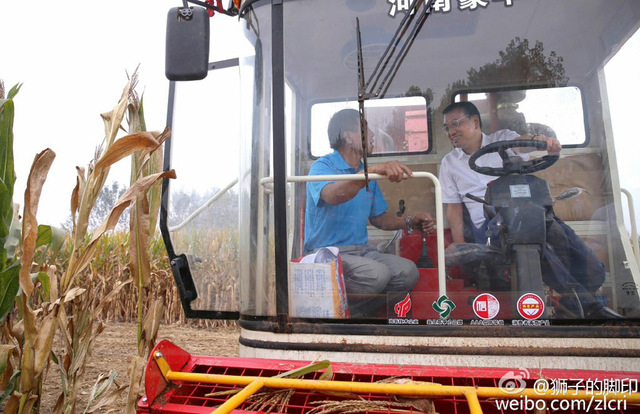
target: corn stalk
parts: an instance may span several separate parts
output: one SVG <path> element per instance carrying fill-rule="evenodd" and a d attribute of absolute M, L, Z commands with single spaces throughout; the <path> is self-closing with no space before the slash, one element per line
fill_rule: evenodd
<path fill-rule="evenodd" d="M 138 296 L 137 307 L 137 320 L 138 324 L 137 335 L 138 354 L 131 362 L 129 369 L 130 386 L 127 401 L 127 413 L 135 413 L 136 403 L 138 398 L 142 380 L 145 360 L 145 348 L 150 352 L 155 343 L 158 327 L 164 311 L 164 306 L 162 301 L 156 299 L 150 307 L 143 327 L 143 296 L 149 296 L 144 288 L 150 284 L 150 239 L 155 233 L 161 198 L 161 182 L 156 182 L 153 186 L 138 196 L 130 212 L 130 235 L 129 251 L 130 263 L 129 267 L 132 279 L 137 281 Z M 131 155 L 131 184 L 162 171 L 162 161 L 163 153 L 161 144 L 169 137 L 168 127 L 162 134 L 153 133 L 148 138 L 156 141 L 158 146 L 151 146 L 137 150 Z M 128 108 L 129 132 L 142 136 L 146 130 L 146 125 L 144 117 L 143 100 L 132 94 Z"/>
<path fill-rule="evenodd" d="M 17 350 L 18 369 L 14 374 L 16 379 L 3 393 L 7 398 L 5 411 L 9 413 L 29 413 L 38 409 L 44 376 L 49 364 L 49 357 L 58 323 L 58 315 L 67 296 L 58 297 L 54 265 L 32 266 L 36 250 L 43 245 L 52 243 L 53 235 L 50 226 L 38 226 L 36 218 L 40 195 L 50 167 L 55 157 L 54 152 L 48 149 L 36 155 L 28 177 L 23 216 L 21 238 L 21 255 L 18 267 L 18 280 L 22 291 L 16 300 L 21 320 L 13 326 L 11 316 L 6 320 L 5 338 L 13 342 L 13 349 Z M 39 293 L 47 297 L 49 302 L 41 303 L 36 310 L 33 304 L 34 280 L 38 281 L 42 289 Z"/>
<path fill-rule="evenodd" d="M 73 289 L 81 273 L 90 265 L 96 252 L 97 247 L 104 234 L 114 229 L 122 212 L 135 203 L 159 180 L 165 178 L 175 178 L 175 173 L 170 171 L 148 175 L 132 184 L 128 190 L 122 195 L 103 222 L 91 235 L 87 234 L 90 213 L 105 182 L 111 165 L 139 150 L 143 152 L 150 153 L 157 149 L 166 135 L 156 135 L 144 132 L 130 134 L 116 140 L 129 101 L 135 94 L 134 89 L 138 73 L 134 73 L 124 89 L 119 101 L 112 111 L 102 114 L 106 132 L 103 151 L 98 151 L 95 157 L 86 170 L 77 166 L 77 181 L 71 199 L 73 226 L 72 238 L 73 242 L 68 265 L 60 283 L 61 291 L 65 292 Z M 94 325 L 106 306 L 132 279 L 118 283 L 105 299 L 97 300 L 89 292 L 99 286 L 88 285 L 86 295 L 70 303 L 61 314 L 62 335 L 64 344 L 63 354 L 56 358 L 62 378 L 62 390 L 53 413 L 75 413 L 79 380 L 82 376 L 95 339 L 104 329 L 102 324 Z"/>
<path fill-rule="evenodd" d="M 0 348 L 0 383 L 1 389 L 0 403 L 6 401 L 5 412 L 29 413 L 38 408 L 44 374 L 49 362 L 49 355 L 57 325 L 60 300 L 57 296 L 56 281 L 50 284 L 50 278 L 55 272 L 55 266 L 36 266 L 36 272 L 32 274 L 32 265 L 36 249 L 52 240 L 51 228 L 47 226 L 39 227 L 36 218 L 40 194 L 50 167 L 56 155 L 49 148 L 36 156 L 28 176 L 21 232 L 12 200 L 15 177 L 13 162 L 13 100 L 21 85 L 17 85 L 8 93 L 8 99 L 4 100 L 4 89 L 0 81 L 0 195 L 0 214 L 2 218 L 0 222 L 0 313 L 2 317 L 2 337 L 7 343 Z M 41 305 L 39 309 L 33 309 L 32 293 L 34 289 L 33 280 L 38 280 L 50 302 Z M 14 300 L 22 318 L 18 323 L 14 324 L 10 312 L 14 307 Z M 22 254 L 19 261 L 14 254 L 20 241 Z M 12 370 L 15 362 L 18 369 Z"/>
<path fill-rule="evenodd" d="M 139 348 L 142 340 L 142 329 L 143 289 L 150 283 L 150 259 L 149 254 L 150 238 L 155 233 L 161 198 L 161 183 L 157 182 L 147 192 L 140 195 L 131 210 L 130 219 L 130 265 L 131 277 L 137 281 L 138 293 L 138 335 L 137 340 Z M 158 145 L 155 149 L 141 149 L 134 152 L 131 158 L 131 184 L 142 178 L 162 171 L 162 159 L 163 155 L 162 146 Z M 146 131 L 146 125 L 144 117 L 143 100 L 139 100 L 135 94 L 128 107 L 129 133 L 141 134 Z M 169 136 L 169 132 L 167 128 L 162 134 L 153 133 L 153 137 L 161 144 Z"/>

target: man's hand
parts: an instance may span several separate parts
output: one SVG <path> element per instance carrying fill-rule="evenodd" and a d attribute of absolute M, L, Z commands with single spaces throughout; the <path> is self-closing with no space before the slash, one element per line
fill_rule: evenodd
<path fill-rule="evenodd" d="M 415 229 L 427 234 L 432 232 L 434 228 L 434 221 L 432 217 L 427 213 L 420 213 L 411 217 L 410 224 L 411 228 Z"/>
<path fill-rule="evenodd" d="M 529 139 L 546 142 L 547 146 L 547 152 L 551 155 L 559 155 L 560 151 L 562 150 L 562 146 L 559 141 L 555 138 L 547 137 L 543 135 L 531 135 Z"/>
<path fill-rule="evenodd" d="M 387 176 L 389 181 L 398 183 L 405 179 L 404 174 L 411 178 L 413 175 L 412 171 L 405 165 L 397 161 L 391 161 L 383 163 L 370 165 L 368 169 L 368 173 L 374 173 Z"/>

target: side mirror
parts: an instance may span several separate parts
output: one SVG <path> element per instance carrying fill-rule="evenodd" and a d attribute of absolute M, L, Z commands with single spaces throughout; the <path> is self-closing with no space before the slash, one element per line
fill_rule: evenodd
<path fill-rule="evenodd" d="M 176 7 L 170 9 L 167 18 L 166 43 L 165 66 L 165 76 L 172 81 L 184 81 L 204 79 L 207 75 L 208 71 L 210 32 L 208 14 L 204 8 L 182 8 Z"/>

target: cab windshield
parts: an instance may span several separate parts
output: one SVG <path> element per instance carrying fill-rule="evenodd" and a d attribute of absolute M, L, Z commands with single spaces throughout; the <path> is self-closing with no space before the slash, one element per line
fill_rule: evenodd
<path fill-rule="evenodd" d="M 432 328 L 440 326 L 546 326 L 632 319 L 638 316 L 638 266 L 628 233 L 622 224 L 622 203 L 609 110 L 611 104 L 604 81 L 603 68 L 639 25 L 640 11 L 634 2 L 623 0 L 435 1 L 423 22 L 419 7 L 395 53 L 406 52 L 379 95 L 366 97 L 362 119 L 358 107 L 358 56 L 360 51 L 365 78 L 373 73 L 408 12 L 410 1 L 289 0 L 284 2 L 283 44 L 272 41 L 270 1 L 255 2 L 242 18 L 246 44 L 239 61 L 241 103 L 238 183 L 231 192 L 238 212 L 237 233 L 228 233 L 237 247 L 237 270 L 206 268 L 195 261 L 191 270 L 202 304 L 209 304 L 211 280 L 223 273 L 239 299 L 230 307 L 247 319 L 275 319 L 282 312 L 293 321 L 322 320 L 327 323 L 362 322 Z M 274 166 L 286 164 L 286 240 L 276 240 L 274 209 Z M 284 55 L 284 93 L 282 101 L 274 101 L 273 50 Z M 276 146 L 271 117 L 279 105 L 284 109 L 285 128 L 284 147 Z M 388 164 L 408 167 L 416 176 L 402 180 L 388 180 Z M 563 146 L 558 157 L 544 150 L 550 139 Z M 287 260 L 286 278 L 276 277 L 276 261 Z M 475 160 L 465 149 L 474 147 L 483 148 L 496 143 Z M 286 258 L 276 258 L 276 245 L 285 242 Z M 212 220 L 197 227 L 199 232 L 215 227 Z M 360 24 L 361 50 L 357 47 L 356 17 Z M 510 146 L 521 141 L 529 146 Z"/>

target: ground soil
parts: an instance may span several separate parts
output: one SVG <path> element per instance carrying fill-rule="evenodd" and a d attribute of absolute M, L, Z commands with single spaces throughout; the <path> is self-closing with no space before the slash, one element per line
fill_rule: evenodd
<path fill-rule="evenodd" d="M 77 412 L 82 413 L 86 406 L 88 395 L 100 373 L 107 373 L 112 370 L 116 370 L 118 374 L 116 381 L 120 384 L 129 384 L 127 371 L 131 358 L 136 355 L 136 325 L 132 323 L 122 323 L 108 322 L 105 330 L 97 338 L 80 387 L 81 391 L 77 407 Z M 226 327 L 212 328 L 198 328 L 180 325 L 162 325 L 159 330 L 158 340 L 165 339 L 170 341 L 194 355 L 238 356 L 239 348 L 239 329 Z M 60 392 L 60 376 L 52 365 L 44 385 L 41 407 L 41 413 L 47 414 L 51 413 Z M 126 398 L 126 394 L 118 404 L 124 409 Z"/>

